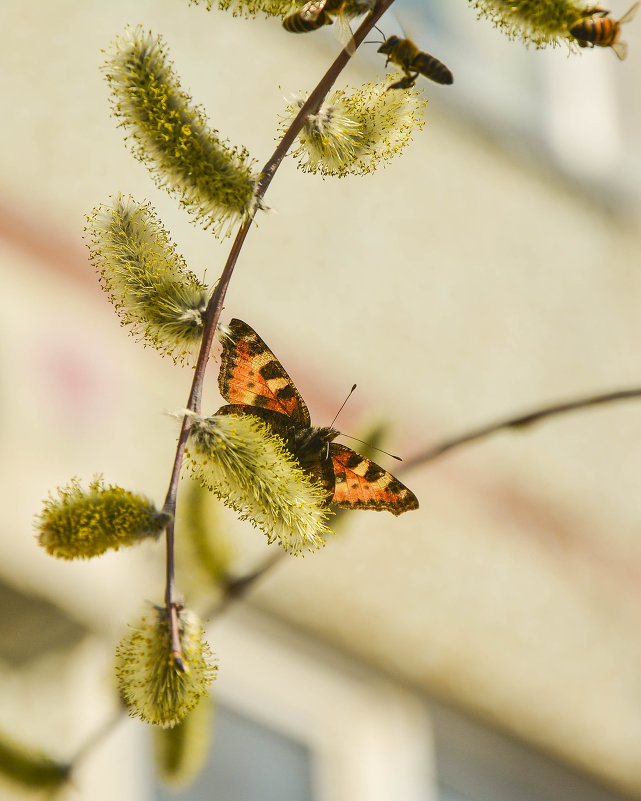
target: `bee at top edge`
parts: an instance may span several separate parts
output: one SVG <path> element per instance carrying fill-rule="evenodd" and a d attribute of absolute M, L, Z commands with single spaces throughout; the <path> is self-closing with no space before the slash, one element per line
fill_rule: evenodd
<path fill-rule="evenodd" d="M 376 52 L 386 55 L 386 66 L 390 61 L 402 69 L 405 74 L 399 81 L 390 85 L 387 89 L 407 89 L 413 87 L 419 74 L 437 83 L 444 85 L 449 85 L 453 83 L 453 76 L 448 67 L 435 57 L 421 50 L 408 38 L 403 38 L 393 35 L 386 39 Z"/>
<path fill-rule="evenodd" d="M 611 47 L 620 60 L 624 60 L 627 55 L 627 43 L 619 39 L 622 25 L 631 21 L 636 14 L 641 3 L 636 1 L 619 20 L 612 19 L 608 10 L 597 7 L 591 9 L 587 15 L 581 19 L 570 28 L 569 32 L 577 41 L 580 47 Z"/>
<path fill-rule="evenodd" d="M 332 13 L 338 13 L 343 4 L 343 0 L 311 0 L 301 8 L 285 17 L 282 22 L 283 27 L 289 32 L 294 33 L 306 33 L 317 29 L 333 22 Z"/>
<path fill-rule="evenodd" d="M 372 0 L 310 0 L 299 9 L 287 15 L 282 22 L 283 27 L 290 33 L 305 33 L 313 31 L 337 21 L 337 38 L 352 55 L 355 50 L 355 45 L 348 19 L 364 14 L 372 8 Z"/>

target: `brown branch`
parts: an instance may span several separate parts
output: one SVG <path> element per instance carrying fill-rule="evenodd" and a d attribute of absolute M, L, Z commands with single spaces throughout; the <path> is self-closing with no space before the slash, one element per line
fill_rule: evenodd
<path fill-rule="evenodd" d="M 262 577 L 285 558 L 287 554 L 283 549 L 277 548 L 270 553 L 256 569 L 246 575 L 235 578 L 227 578 L 223 586 L 222 597 L 213 607 L 209 609 L 205 616 L 208 619 L 219 616 L 226 611 L 230 605 L 244 598 L 253 587 L 258 579 Z"/>
<path fill-rule="evenodd" d="M 198 414 L 201 408 L 202 390 L 210 352 L 226 293 L 236 264 L 257 209 L 261 208 L 263 198 L 282 160 L 300 132 L 307 117 L 319 108 L 324 98 L 350 59 L 353 52 L 344 48 L 327 71 L 302 107 L 262 170 L 256 189 L 254 210 L 245 218 L 238 231 L 220 278 L 208 303 L 205 315 L 205 327 L 187 405 L 188 410 Z M 169 612 L 172 652 L 176 666 L 181 668 L 182 658 L 178 628 L 177 607 L 179 603 L 175 584 L 174 523 L 178 486 L 185 450 L 191 425 L 190 415 L 184 415 L 182 423 L 168 489 L 163 509 L 173 517 L 166 530 L 166 580 L 165 603 Z M 355 46 L 359 46 L 384 12 L 389 8 L 394 0 L 379 0 L 375 8 L 366 17 L 354 34 Z"/>
<path fill-rule="evenodd" d="M 403 470 L 412 469 L 433 460 L 454 449 L 485 438 L 504 429 L 524 428 L 541 421 L 546 418 L 595 406 L 626 400 L 641 398 L 641 388 L 631 388 L 587 397 L 538 409 L 518 416 L 507 418 L 478 427 L 460 435 L 447 439 L 436 445 L 404 462 Z"/>
<path fill-rule="evenodd" d="M 237 233 L 220 278 L 208 303 L 205 315 L 205 327 L 188 399 L 187 409 L 197 414 L 201 411 L 202 390 L 210 351 L 228 287 L 237 261 L 257 210 L 280 164 L 302 128 L 307 117 L 316 111 L 353 54 L 343 49 L 312 92 L 261 171 L 255 195 L 255 210 L 244 219 Z M 173 517 L 166 530 L 166 578 L 165 603 L 169 614 L 172 655 L 177 669 L 185 670 L 178 628 L 178 611 L 180 605 L 175 582 L 175 539 L 174 520 L 180 475 L 191 424 L 190 415 L 184 415 L 182 422 L 168 488 L 163 509 Z M 284 550 L 269 554 L 261 566 L 246 576 L 227 581 L 222 599 L 215 611 L 218 615 L 230 604 L 244 596 L 253 584 L 285 556 Z M 381 0 L 354 33 L 354 41 L 357 48 L 394 0 Z M 85 757 L 111 730 L 116 721 L 110 721 L 92 735 L 72 760 L 72 766 Z"/>
<path fill-rule="evenodd" d="M 123 707 L 109 719 L 98 726 L 77 751 L 70 761 L 71 770 L 75 770 L 80 762 L 84 760 L 86 756 L 88 756 L 95 746 L 102 742 L 109 736 L 119 723 L 123 720 L 125 711 Z"/>

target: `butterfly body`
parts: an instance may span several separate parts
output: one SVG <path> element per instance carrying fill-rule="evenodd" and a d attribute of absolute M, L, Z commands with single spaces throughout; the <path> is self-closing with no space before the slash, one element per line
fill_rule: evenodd
<path fill-rule="evenodd" d="M 300 394 L 280 363 L 252 328 L 242 321 L 235 319 L 229 324 L 229 335 L 224 339 L 219 378 L 219 387 L 222 397 L 231 402 L 218 410 L 217 414 L 253 415 L 264 421 L 274 433 L 281 438 L 286 448 L 308 474 L 326 489 L 329 502 L 344 508 L 386 510 L 396 515 L 418 507 L 418 501 L 411 491 L 381 467 L 347 447 L 334 442 L 340 433 L 334 428 L 312 426 L 308 410 Z"/>

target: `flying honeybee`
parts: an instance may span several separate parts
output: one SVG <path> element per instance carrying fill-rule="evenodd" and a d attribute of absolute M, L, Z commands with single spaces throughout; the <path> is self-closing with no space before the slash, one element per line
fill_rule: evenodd
<path fill-rule="evenodd" d="M 412 87 L 420 74 L 440 84 L 448 85 L 453 83 L 453 75 L 446 65 L 431 55 L 421 50 L 408 38 L 401 38 L 395 35 L 386 39 L 384 43 L 378 48 L 378 52 L 386 55 L 386 64 L 391 61 L 402 69 L 405 74 L 399 81 L 389 86 L 388 89 L 406 89 Z"/>
<path fill-rule="evenodd" d="M 632 20 L 641 4 L 637 1 L 618 21 L 608 17 L 609 11 L 599 8 L 592 9 L 590 15 L 583 18 L 570 28 L 570 33 L 578 42 L 581 47 L 592 47 L 596 46 L 611 47 L 621 61 L 627 57 L 627 43 L 619 40 L 622 25 Z"/>

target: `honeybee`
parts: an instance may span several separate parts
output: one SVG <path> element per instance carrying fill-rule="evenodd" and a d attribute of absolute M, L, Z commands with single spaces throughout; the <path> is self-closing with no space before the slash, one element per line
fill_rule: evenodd
<path fill-rule="evenodd" d="M 303 33 L 315 30 L 327 24 L 332 24 L 333 20 L 331 16 L 331 11 L 338 12 L 343 4 L 343 0 L 310 0 L 300 9 L 290 14 L 283 19 L 282 24 L 285 29 L 292 33 Z"/>
<path fill-rule="evenodd" d="M 627 57 L 627 43 L 619 40 L 621 25 L 630 22 L 634 17 L 641 3 L 637 2 L 618 20 L 610 19 L 608 10 L 597 8 L 592 9 L 591 15 L 583 18 L 570 28 L 570 33 L 578 42 L 581 47 L 592 47 L 596 46 L 611 47 L 621 61 Z"/>
<path fill-rule="evenodd" d="M 351 55 L 356 49 L 348 19 L 368 12 L 373 7 L 373 0 L 310 0 L 303 7 L 285 17 L 282 22 L 284 28 L 291 33 L 306 33 L 337 21 L 336 36 Z"/>
<path fill-rule="evenodd" d="M 389 86 L 388 89 L 406 89 L 413 86 L 419 74 L 424 76 L 439 84 L 449 85 L 453 83 L 453 76 L 450 70 L 440 61 L 431 55 L 421 50 L 408 38 L 401 38 L 395 35 L 386 39 L 377 51 L 386 55 L 386 66 L 390 61 L 400 67 L 406 73 L 399 81 Z"/>

